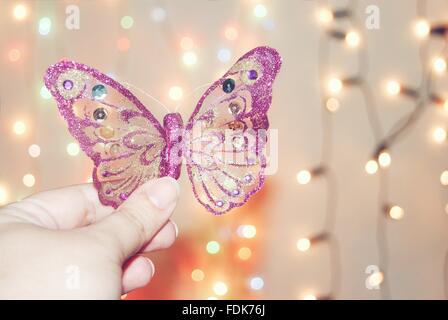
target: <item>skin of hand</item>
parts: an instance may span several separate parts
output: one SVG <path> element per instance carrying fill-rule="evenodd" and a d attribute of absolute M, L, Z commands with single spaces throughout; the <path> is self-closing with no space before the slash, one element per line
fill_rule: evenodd
<path fill-rule="evenodd" d="M 179 188 L 176 180 L 166 177 L 144 183 L 117 210 L 101 205 L 96 190 L 91 183 L 38 193 L 21 201 L 0 208 L 0 299 L 119 299 L 122 294 L 146 285 L 151 280 L 155 270 L 153 263 L 141 254 L 166 248 L 172 245 L 178 233 L 177 226 L 169 219 L 176 206 L 179 195 Z"/>

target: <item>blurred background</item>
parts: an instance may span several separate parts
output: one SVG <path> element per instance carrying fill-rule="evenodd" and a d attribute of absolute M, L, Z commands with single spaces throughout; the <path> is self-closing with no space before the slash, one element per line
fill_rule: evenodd
<path fill-rule="evenodd" d="M 181 176 L 181 202 L 174 216 L 181 232 L 173 248 L 150 255 L 156 265 L 156 274 L 150 285 L 121 298 L 133 299 L 445 299 L 447 284 L 445 258 L 448 247 L 448 173 L 446 131 L 448 124 L 447 40 L 448 6 L 446 0 L 413 1 L 409 0 L 330 1 L 208 0 L 179 1 L 59 0 L 40 0 L 28 1 L 0 0 L 0 206 L 38 191 L 90 181 L 92 165 L 71 136 L 42 80 L 46 67 L 65 57 L 93 66 L 122 82 L 128 82 L 157 98 L 172 110 L 178 105 L 185 120 L 189 117 L 202 93 L 193 89 L 218 79 L 245 52 L 259 45 L 268 45 L 277 49 L 283 57 L 283 67 L 274 86 L 273 102 L 269 114 L 271 128 L 279 130 L 278 172 L 268 178 L 265 187 L 244 206 L 220 217 L 213 217 L 195 201 L 185 170 Z M 133 91 L 160 121 L 165 113 L 162 107 L 138 91 Z"/>

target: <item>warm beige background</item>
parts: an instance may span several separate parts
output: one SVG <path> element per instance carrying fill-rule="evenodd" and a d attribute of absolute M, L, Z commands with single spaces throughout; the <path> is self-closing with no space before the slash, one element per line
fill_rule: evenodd
<path fill-rule="evenodd" d="M 328 286 L 328 253 L 324 245 L 302 255 L 295 248 L 295 240 L 321 229 L 324 215 L 325 184 L 319 180 L 305 187 L 297 184 L 295 176 L 298 170 L 316 164 L 320 155 L 321 127 L 317 48 L 321 29 L 315 21 L 316 1 L 265 1 L 275 28 L 269 32 L 250 14 L 255 1 L 206 0 L 184 1 L 32 1 L 32 23 L 18 23 L 12 20 L 10 12 L 15 1 L 0 0 L 0 92 L 1 102 L 0 125 L 0 183 L 7 185 L 13 194 L 13 200 L 39 190 L 85 181 L 89 175 L 91 163 L 84 155 L 74 158 L 67 156 L 65 147 L 71 138 L 57 112 L 54 102 L 40 98 L 41 78 L 47 66 L 63 57 L 69 57 L 114 74 L 120 79 L 132 83 L 159 98 L 173 108 L 165 93 L 172 84 L 181 84 L 186 91 L 212 81 L 240 55 L 258 44 L 267 44 L 276 48 L 284 58 L 283 68 L 275 87 L 274 101 L 270 113 L 272 128 L 279 128 L 279 172 L 270 178 L 272 195 L 266 209 L 269 213 L 263 234 L 265 262 L 259 267 L 265 278 L 265 298 L 300 298 L 305 292 L 326 293 Z M 428 136 L 435 126 L 448 126 L 448 117 L 434 106 L 428 106 L 426 112 L 406 138 L 392 150 L 390 200 L 405 208 L 405 217 L 399 222 L 388 222 L 390 261 L 389 278 L 392 298 L 443 298 L 443 256 L 448 247 L 447 216 L 443 210 L 448 196 L 439 181 L 440 173 L 447 168 L 446 145 L 435 145 Z M 373 148 L 372 136 L 361 97 L 356 89 L 344 91 L 341 109 L 334 116 L 335 159 L 332 165 L 337 175 L 340 196 L 336 222 L 336 236 L 340 242 L 342 267 L 342 286 L 339 298 L 379 298 L 379 292 L 365 289 L 365 266 L 378 263 L 376 237 L 378 176 L 367 176 L 363 167 Z M 412 85 L 418 84 L 422 70 L 418 58 L 418 42 L 412 33 L 412 24 L 416 18 L 415 1 L 405 0 L 360 1 L 358 14 L 363 17 L 366 4 L 376 4 L 381 10 L 381 30 L 366 31 L 361 43 L 368 44 L 371 67 L 368 80 L 374 89 L 383 126 L 386 130 L 400 117 L 411 110 L 411 103 L 405 99 L 384 97 L 383 80 L 394 77 Z M 195 214 L 190 187 L 183 174 L 181 207 L 175 215 L 182 232 L 206 226 L 213 217 Z M 193 72 L 181 64 L 177 41 L 184 34 L 190 34 L 197 42 L 199 62 Z M 354 51 L 337 45 L 334 49 L 334 71 L 344 74 L 355 68 Z M 64 28 L 65 6 L 73 2 L 81 7 L 81 30 L 69 31 Z M 448 20 L 448 4 L 443 0 L 429 0 L 429 20 L 439 22 Z M 230 44 L 222 38 L 222 27 L 231 20 L 239 24 L 240 38 L 235 44 Z M 170 19 L 164 24 L 155 24 L 149 19 L 150 9 L 157 4 L 165 6 Z M 7 50 L 14 44 L 24 45 L 25 58 L 20 65 L 7 62 Z M 54 24 L 51 35 L 43 37 L 37 33 L 37 18 L 45 14 L 52 18 Z M 19 138 L 11 133 L 11 125 L 17 119 L 25 119 L 29 126 L 29 135 Z M 116 38 L 129 35 L 133 47 L 126 53 L 118 52 L 115 47 Z M 223 64 L 215 58 L 220 47 L 232 48 L 233 60 Z M 135 23 L 131 31 L 122 30 L 118 22 L 125 13 L 133 16 Z M 37 180 L 36 186 L 29 190 L 21 182 L 22 176 L 29 172 L 35 173 Z M 39 143 L 43 154 L 37 159 L 30 159 L 26 150 L 31 143 Z M 185 119 L 194 109 L 194 97 L 184 102 L 181 111 Z M 158 106 L 151 109 L 160 118 L 164 113 Z M 447 88 L 440 79 L 438 84 L 441 94 Z"/>

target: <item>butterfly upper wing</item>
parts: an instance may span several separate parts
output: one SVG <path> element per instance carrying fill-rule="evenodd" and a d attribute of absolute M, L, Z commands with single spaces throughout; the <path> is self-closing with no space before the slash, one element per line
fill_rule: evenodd
<path fill-rule="evenodd" d="M 203 94 L 186 126 L 187 135 L 190 139 L 187 150 L 187 170 L 193 186 L 193 190 L 198 201 L 214 214 L 221 214 L 243 204 L 256 192 L 261 188 L 264 182 L 264 170 L 266 166 L 266 160 L 263 153 L 266 146 L 266 131 L 270 125 L 266 114 L 271 103 L 272 85 L 281 65 L 281 59 L 277 51 L 268 47 L 259 47 L 250 51 L 240 58 L 236 63 L 223 77 L 217 81 Z"/>
<path fill-rule="evenodd" d="M 70 133 L 77 139 L 83 151 L 94 161 L 93 180 L 103 204 L 117 207 L 139 186 L 146 181 L 163 175 L 163 159 L 162 155 L 166 146 L 164 129 L 155 118 L 132 93 L 116 81 L 94 69 L 82 64 L 71 61 L 62 61 L 49 67 L 44 78 L 46 86 L 56 100 L 61 113 L 67 121 Z"/>

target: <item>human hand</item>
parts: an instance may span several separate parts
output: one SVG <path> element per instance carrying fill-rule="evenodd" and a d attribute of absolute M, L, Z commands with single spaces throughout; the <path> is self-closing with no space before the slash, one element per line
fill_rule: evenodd
<path fill-rule="evenodd" d="M 0 208 L 0 299 L 119 299 L 122 294 L 146 285 L 152 277 L 155 269 L 152 262 L 139 254 L 169 247 L 177 236 L 177 226 L 169 219 L 177 203 L 179 188 L 176 180 L 167 177 L 148 182 L 135 191 L 117 210 L 104 206 L 99 202 L 97 192 L 91 184 L 80 185 L 39 193 L 23 200 Z"/>

